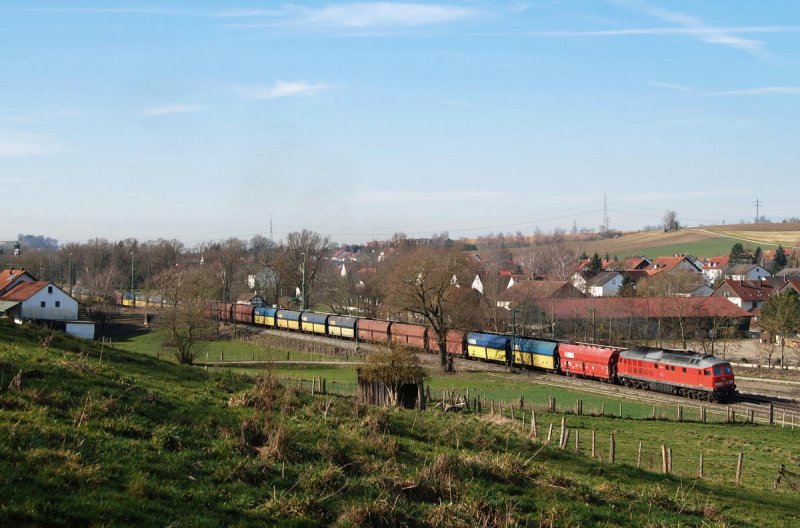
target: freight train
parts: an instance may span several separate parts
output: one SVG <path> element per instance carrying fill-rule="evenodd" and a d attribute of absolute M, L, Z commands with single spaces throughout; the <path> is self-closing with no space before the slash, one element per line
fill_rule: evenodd
<path fill-rule="evenodd" d="M 694 399 L 725 402 L 736 394 L 735 378 L 730 363 L 712 356 L 689 351 L 637 346 L 626 348 L 479 332 L 449 330 L 446 336 L 446 350 L 451 355 L 470 359 L 554 372 L 560 374 L 622 385 L 639 389 L 678 395 Z M 205 309 L 208 317 L 227 322 L 234 322 L 379 344 L 396 344 L 428 352 L 437 351 L 438 336 L 429 326 L 350 316 L 218 302 L 207 302 Z"/>

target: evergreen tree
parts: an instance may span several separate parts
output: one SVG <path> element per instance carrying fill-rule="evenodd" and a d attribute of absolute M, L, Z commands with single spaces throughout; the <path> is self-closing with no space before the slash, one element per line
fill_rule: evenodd
<path fill-rule="evenodd" d="M 636 294 L 635 284 L 629 273 L 623 273 L 623 280 L 617 293 L 618 297 L 634 297 Z"/>
<path fill-rule="evenodd" d="M 781 244 L 775 251 L 774 262 L 779 268 L 785 267 L 788 263 L 788 259 L 785 251 Z"/>
<path fill-rule="evenodd" d="M 762 265 L 763 255 L 763 254 L 762 250 L 759 245 L 755 250 L 752 262 L 754 264 Z"/>
<path fill-rule="evenodd" d="M 740 263 L 747 262 L 747 254 L 742 244 L 738 242 L 732 246 L 731 251 L 729 255 L 731 263 Z"/>
<path fill-rule="evenodd" d="M 602 260 L 596 251 L 590 260 L 589 265 L 590 270 L 596 273 L 602 270 Z"/>

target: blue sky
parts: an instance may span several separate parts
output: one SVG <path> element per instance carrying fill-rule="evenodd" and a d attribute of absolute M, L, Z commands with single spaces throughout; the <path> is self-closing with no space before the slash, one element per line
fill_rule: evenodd
<path fill-rule="evenodd" d="M 399 230 L 416 237 L 447 230 L 454 238 L 485 233 L 597 227 L 602 221 L 603 195 L 607 194 L 611 228 L 630 229 L 657 224 L 666 209 L 674 209 L 685 224 L 732 222 L 755 217 L 754 199 L 763 201 L 761 212 L 774 220 L 800 215 L 797 197 L 800 186 L 800 1 L 547 0 L 524 2 L 376 3 L 168 2 L 52 0 L 48 2 L 5 0 L 0 6 L 0 184 L 4 198 L 0 211 L 0 241 L 24 232 L 52 236 L 63 242 L 93 238 L 178 238 L 188 243 L 268 232 L 271 214 L 276 239 L 305 226 L 345 243 L 386 237 Z"/>

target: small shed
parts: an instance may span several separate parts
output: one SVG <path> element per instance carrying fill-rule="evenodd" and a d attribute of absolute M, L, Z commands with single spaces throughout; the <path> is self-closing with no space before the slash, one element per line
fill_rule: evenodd
<path fill-rule="evenodd" d="M 413 380 L 402 380 L 395 384 L 389 383 L 379 379 L 372 379 L 366 375 L 366 371 L 361 368 L 357 368 L 358 386 L 357 398 L 360 404 L 384 406 L 395 406 L 410 409 L 425 410 L 424 378 L 421 376 Z"/>

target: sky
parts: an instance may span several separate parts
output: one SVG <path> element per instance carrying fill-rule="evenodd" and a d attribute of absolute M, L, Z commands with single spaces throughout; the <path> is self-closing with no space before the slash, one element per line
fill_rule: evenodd
<path fill-rule="evenodd" d="M 757 198 L 761 214 L 775 221 L 800 214 L 800 2 L 735 0 L 582 0 L 334 3 L 330 2 L 3 0 L 0 8 L 0 240 L 13 240 L 21 233 L 50 236 L 62 241 L 176 238 L 188 244 L 260 234 L 279 240 L 292 231 L 309 228 L 345 244 L 387 238 L 399 231 L 418 238 L 445 231 L 454 239 L 489 233 L 599 227 L 606 197 L 610 228 L 625 230 L 659 224 L 665 210 L 674 210 L 684 225 L 731 223 L 755 218 Z"/>

